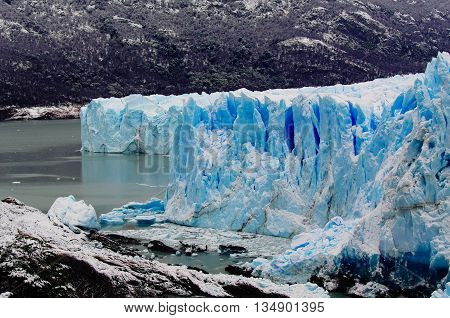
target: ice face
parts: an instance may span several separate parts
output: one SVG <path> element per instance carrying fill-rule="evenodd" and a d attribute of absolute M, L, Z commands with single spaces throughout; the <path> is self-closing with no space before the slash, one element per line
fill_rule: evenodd
<path fill-rule="evenodd" d="M 381 258 L 395 258 L 408 265 L 408 270 L 420 272 L 425 266 L 435 276 L 441 278 L 448 272 L 450 255 L 449 246 L 450 211 L 448 118 L 450 105 L 449 88 L 449 53 L 441 53 L 428 64 L 424 74 L 401 76 L 353 85 L 254 92 L 243 89 L 236 92 L 174 96 L 133 96 L 123 99 L 95 100 L 82 110 L 83 150 L 118 152 L 171 153 L 171 183 L 167 192 L 165 217 L 172 222 L 192 226 L 234 230 L 289 237 L 303 232 L 305 237 L 323 231 L 332 218 L 339 217 L 351 228 L 351 238 L 337 236 L 332 240 L 337 242 L 336 258 L 345 263 L 349 259 L 366 259 L 375 269 Z M 294 265 L 305 260 L 298 253 L 302 248 L 286 252 L 299 257 L 286 262 Z M 324 242 L 311 240 L 319 247 Z M 283 271 L 294 270 L 282 265 Z M 272 267 L 273 275 L 279 275 Z"/>
<path fill-rule="evenodd" d="M 83 201 L 76 201 L 75 196 L 69 196 L 67 197 L 63 197 L 57 198 L 50 208 L 47 214 L 50 220 L 56 223 L 62 223 L 70 228 L 75 231 L 79 227 L 87 229 L 99 229 L 100 227 L 99 223 L 97 222 L 97 218 L 95 210 L 92 205 L 88 205 Z"/>
<path fill-rule="evenodd" d="M 448 178 L 449 172 L 449 161 L 448 118 L 450 105 L 449 92 L 449 54 L 441 54 L 428 65 L 424 79 L 416 81 L 411 89 L 397 98 L 390 108 L 385 110 L 373 135 L 364 142 L 360 153 L 350 166 L 353 170 L 350 184 L 347 180 L 348 172 L 343 173 L 332 186 L 344 187 L 347 210 L 340 213 L 346 221 L 340 220 L 332 228 L 341 230 L 330 232 L 329 227 L 334 218 L 321 230 L 308 230 L 295 237 L 292 242 L 292 249 L 270 262 L 255 262 L 251 264 L 256 275 L 282 281 L 297 282 L 308 281 L 312 274 L 336 273 L 342 268 L 351 269 L 356 276 L 376 279 L 382 268 L 390 268 L 387 276 L 409 287 L 418 286 L 426 282 L 433 285 L 440 281 L 448 281 L 450 253 L 450 215 Z M 327 212 L 340 210 L 332 203 L 340 197 L 330 197 Z M 334 156 L 334 168 L 339 164 Z"/>

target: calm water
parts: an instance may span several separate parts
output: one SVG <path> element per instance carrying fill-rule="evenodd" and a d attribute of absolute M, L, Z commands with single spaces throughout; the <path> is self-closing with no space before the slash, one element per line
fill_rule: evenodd
<path fill-rule="evenodd" d="M 57 197 L 73 194 L 78 199 L 82 199 L 94 206 L 98 214 L 105 213 L 130 201 L 145 201 L 152 197 L 163 198 L 168 182 L 168 176 L 169 158 L 164 156 L 102 154 L 81 153 L 80 120 L 53 120 L 43 121 L 0 122 L 0 197 L 13 196 L 27 204 L 46 212 Z"/>

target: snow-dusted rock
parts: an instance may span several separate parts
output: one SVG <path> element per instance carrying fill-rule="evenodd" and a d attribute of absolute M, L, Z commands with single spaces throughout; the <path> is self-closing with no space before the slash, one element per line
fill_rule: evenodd
<path fill-rule="evenodd" d="M 0 295 L 11 296 L 8 292 L 14 290 L 13 297 L 153 297 L 164 296 L 191 297 L 195 296 L 218 297 L 262 297 L 273 296 L 296 297 L 328 297 L 327 292 L 314 284 L 278 285 L 268 280 L 225 275 L 211 275 L 188 269 L 184 267 L 170 266 L 154 261 L 147 260 L 132 254 L 121 254 L 123 248 L 115 246 L 114 242 L 98 233 L 84 234 L 75 234 L 66 227 L 55 226 L 41 211 L 30 207 L 0 202 Z M 99 240 L 106 243 L 99 245 Z M 130 250 L 126 253 L 134 253 Z M 92 242 L 90 237 L 95 238 Z"/>
<path fill-rule="evenodd" d="M 387 297 L 388 295 L 388 291 L 389 291 L 387 287 L 381 284 L 374 282 L 370 282 L 366 284 L 359 284 L 361 283 L 354 284 L 356 285 L 349 289 L 349 294 L 356 296 L 367 298 L 372 298 Z"/>
<path fill-rule="evenodd" d="M 32 120 L 67 119 L 75 119 L 80 117 L 80 113 L 81 105 L 64 105 L 60 106 L 36 107 L 21 108 L 11 107 L 4 108 L 1 110 L 0 117 L 3 120 Z"/>
<path fill-rule="evenodd" d="M 83 200 L 77 201 L 74 196 L 70 195 L 71 196 L 57 198 L 50 208 L 47 215 L 50 220 L 56 223 L 61 223 L 76 231 L 75 229 L 79 227 L 86 229 L 99 229 L 100 226 L 97 220 L 97 216 L 95 210 L 91 205 L 87 205 Z"/>

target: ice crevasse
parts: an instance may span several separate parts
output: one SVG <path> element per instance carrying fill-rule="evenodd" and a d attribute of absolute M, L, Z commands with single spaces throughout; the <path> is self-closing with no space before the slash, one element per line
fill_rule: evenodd
<path fill-rule="evenodd" d="M 97 152 L 137 152 L 155 154 L 171 154 L 171 183 L 167 192 L 165 217 L 172 222 L 193 226 L 237 230 L 286 237 L 325 230 L 331 220 L 339 220 L 336 226 L 345 226 L 345 232 L 320 243 L 316 235 L 304 236 L 305 247 L 295 247 L 277 260 L 260 267 L 261 275 L 282 279 L 295 276 L 300 280 L 297 270 L 307 257 L 319 264 L 361 259 L 368 263 L 364 268 L 379 268 L 380 264 L 390 259 L 415 265 L 407 270 L 419 271 L 425 266 L 435 279 L 446 279 L 450 259 L 449 152 L 448 125 L 450 104 L 449 73 L 450 54 L 441 53 L 428 64 L 424 74 L 400 76 L 352 85 L 253 92 L 243 89 L 232 92 L 170 96 L 153 95 L 148 97 L 135 95 L 120 99 L 96 99 L 81 111 L 83 150 Z M 304 254 L 302 248 L 323 247 L 328 243 L 335 244 L 331 258 L 314 258 L 315 250 Z"/>

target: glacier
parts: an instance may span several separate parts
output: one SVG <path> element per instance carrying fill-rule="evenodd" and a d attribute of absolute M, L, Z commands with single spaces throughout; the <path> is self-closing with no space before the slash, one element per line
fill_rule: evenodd
<path fill-rule="evenodd" d="M 81 110 L 82 150 L 96 152 L 170 154 L 171 168 L 171 181 L 166 194 L 165 219 L 183 225 L 240 231 L 294 238 L 292 248 L 270 262 L 260 262 L 256 275 L 291 282 L 304 282 L 316 275 L 353 275 L 388 286 L 400 281 L 411 287 L 448 281 L 450 257 L 449 153 L 448 124 L 450 103 L 449 74 L 450 54 L 443 52 L 431 61 L 423 74 L 399 76 L 357 84 L 254 92 L 244 89 L 231 92 L 188 94 L 177 96 L 145 96 L 135 95 L 124 98 L 96 99 Z"/>

